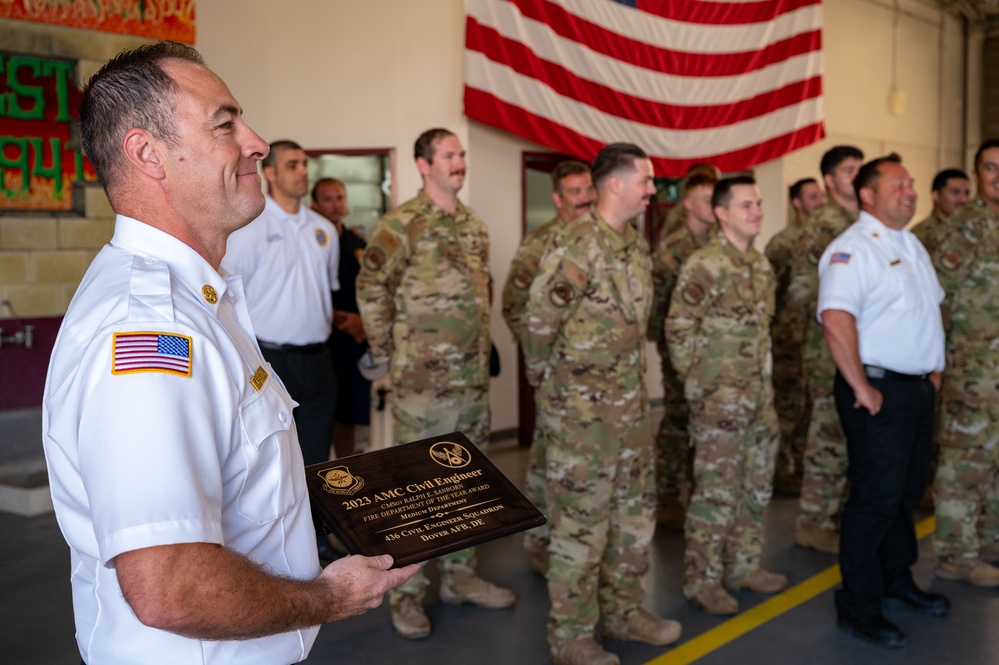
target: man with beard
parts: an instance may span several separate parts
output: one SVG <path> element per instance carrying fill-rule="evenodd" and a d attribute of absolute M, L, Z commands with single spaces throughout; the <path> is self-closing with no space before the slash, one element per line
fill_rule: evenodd
<path fill-rule="evenodd" d="M 664 645 L 680 638 L 681 628 L 677 622 L 661 618 L 642 608 L 654 520 L 653 452 L 648 424 L 649 402 L 644 381 L 646 327 L 652 300 L 649 249 L 630 221 L 645 211 L 655 190 L 651 160 L 638 146 L 617 142 L 602 149 L 592 163 L 592 178 L 598 194 L 595 208 L 551 239 L 532 284 L 523 317 L 525 361 L 529 380 L 539 386 L 540 419 L 546 442 L 546 468 L 551 536 L 547 577 L 551 606 L 548 622 L 549 654 L 556 665 L 618 665 L 618 656 L 604 650 L 595 639 L 596 625 L 602 620 L 604 637 Z"/>

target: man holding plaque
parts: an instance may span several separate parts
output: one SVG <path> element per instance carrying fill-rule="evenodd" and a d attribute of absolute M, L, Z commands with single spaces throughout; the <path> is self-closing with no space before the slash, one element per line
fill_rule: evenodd
<path fill-rule="evenodd" d="M 192 47 L 163 41 L 119 54 L 90 79 L 80 107 L 82 143 L 117 214 L 113 238 L 92 263 L 69 307 L 52 354 L 43 401 L 43 439 L 57 521 L 71 549 L 73 600 L 78 644 L 84 661 L 95 663 L 297 663 L 307 658 L 320 624 L 352 616 L 380 604 L 384 592 L 415 574 L 416 566 L 391 571 L 391 556 L 341 558 L 321 571 L 290 396 L 270 370 L 251 334 L 241 279 L 220 268 L 228 235 L 259 215 L 265 204 L 256 167 L 269 146 L 244 123 L 238 102 Z"/>
<path fill-rule="evenodd" d="M 416 141 L 413 154 L 424 184 L 417 196 L 389 212 L 379 221 L 363 256 L 356 284 L 358 303 L 373 360 L 390 365 L 395 443 L 402 444 L 460 430 L 477 446 L 484 449 L 489 435 L 490 274 L 488 260 L 488 238 L 485 223 L 457 198 L 466 174 L 465 152 L 459 139 L 450 131 L 438 128 L 425 131 Z M 456 604 L 467 603 L 486 608 L 504 608 L 515 604 L 515 593 L 477 577 L 474 550 L 470 549 L 440 557 L 442 601 Z M 422 605 L 428 581 L 422 572 L 390 594 L 393 626 L 403 636 L 414 640 L 429 636 L 431 627 Z"/>
<path fill-rule="evenodd" d="M 547 579 L 551 604 L 547 633 L 551 656 L 556 665 L 616 665 L 620 659 L 597 644 L 594 630 L 602 616 L 605 637 L 664 645 L 680 639 L 680 624 L 656 616 L 641 607 L 645 597 L 644 580 L 648 568 L 650 544 L 655 526 L 654 455 L 649 427 L 649 402 L 643 378 L 646 330 L 652 299 L 651 266 L 648 245 L 629 221 L 644 212 L 656 191 L 651 161 L 638 146 L 618 143 L 605 146 L 592 163 L 592 179 L 597 191 L 596 207 L 551 240 L 533 281 L 524 314 L 524 351 L 529 380 L 540 387 L 539 413 L 547 447 L 546 463 L 551 530 Z"/>

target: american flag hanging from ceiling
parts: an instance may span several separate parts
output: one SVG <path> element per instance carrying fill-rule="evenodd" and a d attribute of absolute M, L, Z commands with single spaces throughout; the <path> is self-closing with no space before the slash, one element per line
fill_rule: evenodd
<path fill-rule="evenodd" d="M 741 171 L 818 141 L 824 136 L 822 87 L 821 0 L 467 0 L 464 103 L 466 116 L 564 153 L 591 158 L 608 142 L 623 141 L 637 144 L 651 155 L 658 175 L 681 176 L 693 162 L 711 162 L 726 172 Z"/>

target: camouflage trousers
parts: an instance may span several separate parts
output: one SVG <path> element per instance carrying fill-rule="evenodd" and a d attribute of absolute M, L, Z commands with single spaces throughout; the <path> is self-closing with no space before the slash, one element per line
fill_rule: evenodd
<path fill-rule="evenodd" d="M 806 399 L 807 382 L 804 372 L 799 349 L 795 352 L 788 350 L 782 353 L 775 347 L 773 362 L 774 404 L 780 427 L 780 444 L 775 473 L 779 477 L 795 476 L 801 479 L 808 432 L 811 403 Z"/>
<path fill-rule="evenodd" d="M 981 547 L 993 545 L 999 538 L 999 405 L 989 402 L 978 406 L 954 401 L 944 402 L 942 426 L 939 430 L 940 442 L 938 463 L 933 488 L 936 523 L 934 546 L 935 553 L 941 557 L 977 557 Z"/>
<path fill-rule="evenodd" d="M 687 513 L 685 529 L 686 547 L 684 555 L 685 577 L 683 591 L 687 598 L 692 598 L 704 588 L 721 584 L 726 579 L 737 579 L 759 567 L 763 544 L 763 513 L 772 495 L 772 481 L 779 442 L 779 428 L 774 408 L 769 398 L 754 400 L 738 389 L 721 388 L 711 393 L 710 399 L 690 401 L 690 426 L 695 445 L 694 466 L 695 487 Z"/>
<path fill-rule="evenodd" d="M 847 450 L 846 441 L 832 394 L 832 383 L 816 382 L 815 386 L 810 386 L 813 399 L 804 462 L 799 514 L 796 523 L 796 528 L 811 526 L 823 529 L 837 531 L 839 518 L 845 499 L 847 483 Z"/>
<path fill-rule="evenodd" d="M 487 389 L 483 388 L 457 392 L 422 394 L 407 394 L 394 387 L 392 394 L 393 435 L 395 444 L 398 445 L 456 431 L 462 432 L 478 447 L 484 451 L 489 439 L 490 415 Z M 453 573 L 474 572 L 476 564 L 474 547 L 446 555 L 436 560 L 443 577 Z M 389 598 L 397 601 L 404 596 L 413 596 L 422 601 L 429 582 L 422 569 L 406 582 L 389 592 Z"/>
<path fill-rule="evenodd" d="M 586 422 L 541 411 L 547 447 L 546 465 L 551 526 L 550 561 L 547 576 L 551 606 L 548 623 L 548 642 L 554 649 L 578 637 L 592 637 L 599 618 L 620 617 L 643 604 L 654 520 L 653 454 L 647 415 L 625 422 Z"/>
<path fill-rule="evenodd" d="M 674 380 L 664 375 L 664 414 L 656 434 L 655 445 L 656 490 L 660 510 L 676 505 L 687 506 L 693 484 L 692 455 L 688 424 L 689 416 L 687 404 L 683 394 L 682 384 L 677 387 Z"/>
<path fill-rule="evenodd" d="M 524 494 L 540 511 L 548 515 L 546 467 L 546 448 L 541 421 L 540 391 L 535 390 L 536 414 L 532 445 L 529 451 L 528 463 L 525 475 Z M 524 534 L 524 549 L 533 554 L 538 554 L 547 550 L 550 539 L 550 523 L 546 523 L 528 531 Z"/>

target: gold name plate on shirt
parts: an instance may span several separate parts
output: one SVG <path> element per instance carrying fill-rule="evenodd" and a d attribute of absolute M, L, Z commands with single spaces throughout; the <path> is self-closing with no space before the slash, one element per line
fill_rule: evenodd
<path fill-rule="evenodd" d="M 547 519 L 463 434 L 457 432 L 306 467 L 306 476 L 313 509 L 350 553 L 366 555 L 391 554 L 395 568 L 427 560 L 544 524 Z"/>

